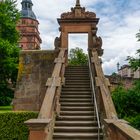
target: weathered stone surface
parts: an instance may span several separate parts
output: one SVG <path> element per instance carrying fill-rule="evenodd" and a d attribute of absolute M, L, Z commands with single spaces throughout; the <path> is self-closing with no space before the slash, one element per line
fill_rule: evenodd
<path fill-rule="evenodd" d="M 37 111 L 40 109 L 43 99 L 45 95 L 46 89 L 46 82 L 49 77 L 51 77 L 54 65 L 54 60 L 56 56 L 56 51 L 21 51 L 19 61 L 19 70 L 18 75 L 16 88 L 14 96 L 13 105 L 14 110 L 28 110 Z"/>
<path fill-rule="evenodd" d="M 106 76 L 109 80 L 111 84 L 111 88 L 110 88 L 112 92 L 118 85 L 122 84 L 125 89 L 129 89 L 133 87 L 133 83 L 135 79 L 136 80 L 135 78 L 126 77 L 114 76 L 107 76 L 106 74 Z"/>

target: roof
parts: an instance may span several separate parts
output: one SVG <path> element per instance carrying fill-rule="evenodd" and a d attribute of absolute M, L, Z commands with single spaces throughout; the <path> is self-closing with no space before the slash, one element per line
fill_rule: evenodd
<path fill-rule="evenodd" d="M 22 3 L 21 17 L 35 19 L 36 21 L 36 17 L 33 11 L 32 12 L 32 8 L 33 4 L 31 0 L 22 0 L 21 5 Z"/>
<path fill-rule="evenodd" d="M 32 4 L 33 4 L 31 0 L 22 0 L 21 4 L 24 2 L 28 2 Z"/>
<path fill-rule="evenodd" d="M 21 17 L 23 17 L 26 18 L 24 17 L 29 18 L 36 19 L 36 17 L 33 11 L 26 10 L 22 10 L 21 13 Z"/>

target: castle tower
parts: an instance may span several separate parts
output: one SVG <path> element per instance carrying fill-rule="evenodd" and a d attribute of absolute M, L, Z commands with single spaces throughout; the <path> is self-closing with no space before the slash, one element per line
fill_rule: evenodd
<path fill-rule="evenodd" d="M 40 32 L 39 34 L 38 27 L 39 23 L 33 11 L 32 12 L 32 8 L 33 4 L 31 0 L 22 0 L 21 4 L 22 6 L 21 14 L 21 18 L 17 26 L 17 30 L 19 30 L 21 37 L 21 38 L 19 42 L 19 47 L 20 47 L 24 50 L 35 50 L 40 49 L 40 45 L 42 41 L 40 37 Z"/>

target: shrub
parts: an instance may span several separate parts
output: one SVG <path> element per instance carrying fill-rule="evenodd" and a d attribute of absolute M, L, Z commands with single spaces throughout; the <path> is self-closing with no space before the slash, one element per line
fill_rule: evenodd
<path fill-rule="evenodd" d="M 126 105 L 127 107 L 126 100 L 127 102 L 126 95 L 126 91 L 122 86 L 118 86 L 112 93 L 112 97 L 115 107 L 120 118 L 121 118 L 126 115 L 126 111 L 125 113 L 126 109 Z"/>
<path fill-rule="evenodd" d="M 14 96 L 14 91 L 12 90 L 8 87 L 7 86 L 6 84 L 0 84 L 0 106 L 6 106 L 10 105 Z"/>
<path fill-rule="evenodd" d="M 134 84 L 133 88 L 129 89 L 130 90 L 126 90 L 121 86 L 117 87 L 112 93 L 112 98 L 114 102 L 114 104 L 116 108 L 116 110 L 120 118 L 122 118 L 126 120 L 134 127 L 138 129 L 140 129 L 140 110 L 139 112 L 140 106 L 140 80 L 138 80 L 134 82 Z"/>
<path fill-rule="evenodd" d="M 131 125 L 137 129 L 140 130 L 140 114 L 139 114 L 134 117 L 125 117 L 124 119 L 128 121 L 130 124 Z"/>
<path fill-rule="evenodd" d="M 29 132 L 27 127 L 24 123 L 24 121 L 25 121 L 32 118 L 36 118 L 38 114 L 39 113 L 33 112 L 7 112 L 5 113 L 0 113 L 0 140 L 28 140 L 28 136 Z"/>

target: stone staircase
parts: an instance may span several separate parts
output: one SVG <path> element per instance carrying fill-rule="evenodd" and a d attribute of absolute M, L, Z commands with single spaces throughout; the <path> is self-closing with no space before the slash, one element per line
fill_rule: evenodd
<path fill-rule="evenodd" d="M 62 89 L 60 100 L 61 106 L 60 116 L 56 119 L 55 125 L 54 129 L 53 140 L 98 140 L 98 126 L 95 113 L 94 108 L 92 101 L 91 91 L 90 84 L 89 71 L 87 66 L 68 66 L 65 73 L 66 81 L 65 85 Z M 102 135 L 101 138 L 102 140 Z"/>

